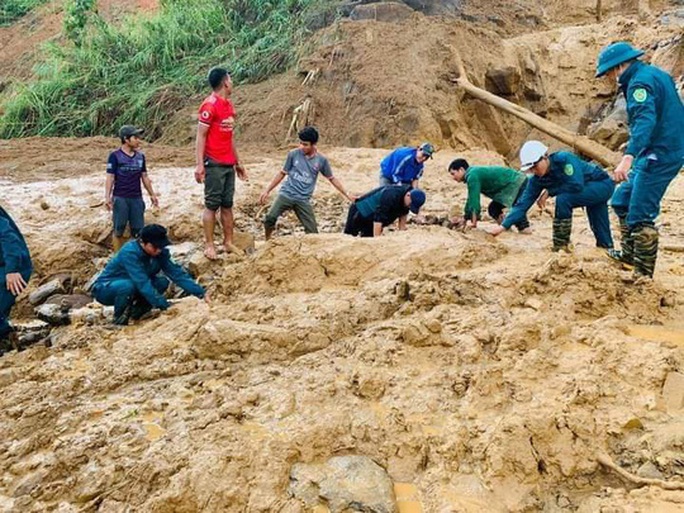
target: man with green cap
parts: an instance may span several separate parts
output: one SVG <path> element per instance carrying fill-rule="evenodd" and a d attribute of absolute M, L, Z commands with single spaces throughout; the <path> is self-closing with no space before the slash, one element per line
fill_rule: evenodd
<path fill-rule="evenodd" d="M 638 60 L 644 53 L 626 42 L 617 42 L 607 46 L 599 53 L 596 77 L 606 76 L 613 82 L 617 82 L 626 99 L 630 137 L 624 156 L 614 172 L 614 179 L 618 182 L 623 182 L 614 193 L 611 204 L 620 221 L 622 240 L 622 250 L 608 253 L 614 258 L 629 266 L 634 266 L 635 274 L 652 277 L 656 263 L 659 237 L 654 222 L 660 211 L 660 203 L 669 185 L 684 164 L 684 106 L 671 76 L 663 70 Z"/>

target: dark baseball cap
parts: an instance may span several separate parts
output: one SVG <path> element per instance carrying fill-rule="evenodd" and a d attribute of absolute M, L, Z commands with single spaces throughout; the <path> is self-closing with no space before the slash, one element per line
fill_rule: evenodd
<path fill-rule="evenodd" d="M 423 206 L 426 200 L 426 195 L 422 190 L 418 189 L 414 189 L 410 191 L 411 204 L 410 204 L 409 208 L 412 213 L 417 214 L 422 206 Z"/>
<path fill-rule="evenodd" d="M 119 133 L 119 137 L 122 139 L 126 139 L 133 136 L 139 136 L 144 133 L 144 129 L 138 128 L 134 126 L 130 125 L 125 125 L 120 128 Z"/>
<path fill-rule="evenodd" d="M 167 229 L 161 225 L 155 224 L 150 224 L 143 228 L 140 233 L 140 238 L 143 243 L 150 243 L 159 249 L 162 249 L 172 244 L 171 243 L 167 235 Z"/>
<path fill-rule="evenodd" d="M 434 150 L 435 152 L 434 147 L 431 143 L 427 142 L 423 142 L 419 147 L 419 148 L 427 158 L 432 158 L 433 156 Z"/>

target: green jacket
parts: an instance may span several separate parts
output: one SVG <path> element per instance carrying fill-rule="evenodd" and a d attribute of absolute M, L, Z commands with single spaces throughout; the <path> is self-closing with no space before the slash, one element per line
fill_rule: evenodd
<path fill-rule="evenodd" d="M 468 196 L 464 212 L 466 218 L 470 219 L 474 213 L 479 218 L 481 210 L 480 193 L 510 209 L 517 197 L 520 189 L 527 177 L 522 173 L 510 168 L 495 166 L 470 166 L 466 172 L 465 179 L 468 190 Z"/>

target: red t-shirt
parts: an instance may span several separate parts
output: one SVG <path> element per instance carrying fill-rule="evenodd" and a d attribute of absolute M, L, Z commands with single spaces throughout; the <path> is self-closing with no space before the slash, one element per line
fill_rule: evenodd
<path fill-rule="evenodd" d="M 213 93 L 206 98 L 200 107 L 199 112 L 198 121 L 203 124 L 209 127 L 205 146 L 204 155 L 212 160 L 222 164 L 235 165 L 237 160 L 233 148 L 233 130 L 235 118 L 235 111 L 232 102 Z"/>

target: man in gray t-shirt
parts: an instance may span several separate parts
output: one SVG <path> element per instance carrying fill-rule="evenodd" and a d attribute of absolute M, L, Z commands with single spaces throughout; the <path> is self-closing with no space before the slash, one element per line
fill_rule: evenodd
<path fill-rule="evenodd" d="M 328 160 L 317 152 L 316 145 L 320 136 L 314 127 L 305 127 L 298 135 L 300 141 L 298 149 L 291 151 L 288 155 L 283 168 L 272 180 L 260 196 L 260 203 L 265 204 L 271 191 L 287 176 L 287 180 L 281 188 L 277 197 L 264 219 L 265 235 L 267 240 L 271 237 L 279 217 L 286 211 L 292 209 L 303 226 L 306 233 L 318 233 L 316 219 L 310 200 L 314 190 L 319 173 L 326 177 L 337 190 L 349 201 L 356 200 L 346 192 L 341 182 L 334 177 Z"/>

